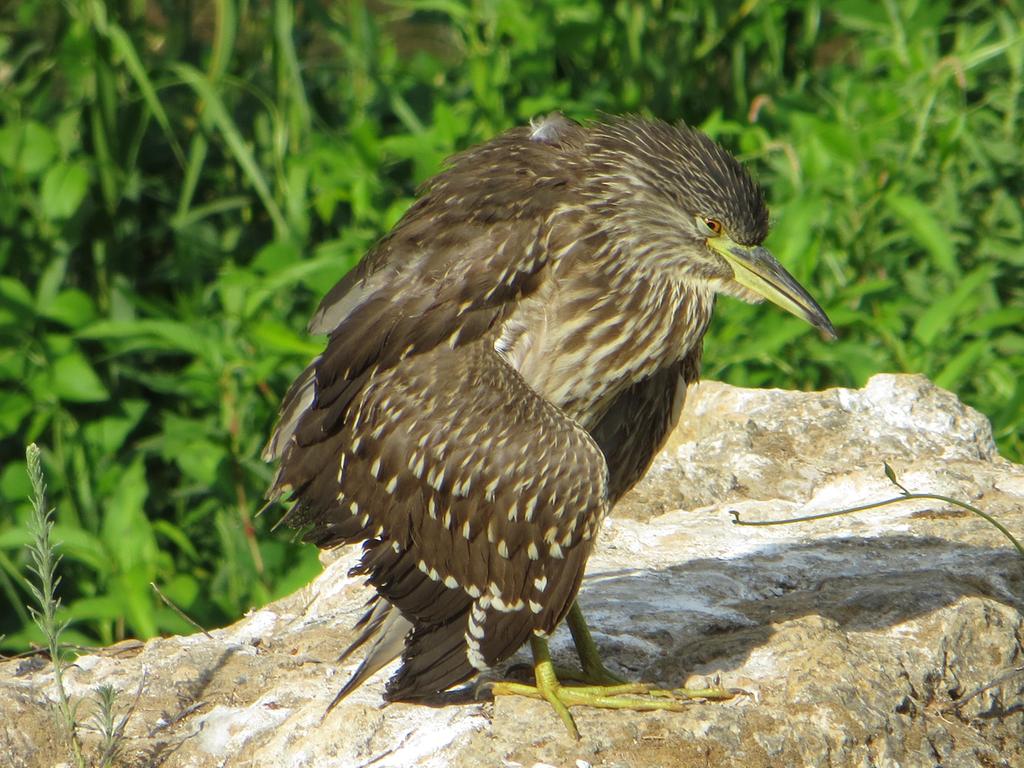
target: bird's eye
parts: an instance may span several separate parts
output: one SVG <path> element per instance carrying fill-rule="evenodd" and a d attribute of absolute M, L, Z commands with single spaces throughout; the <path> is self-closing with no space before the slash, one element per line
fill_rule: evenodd
<path fill-rule="evenodd" d="M 708 217 L 704 217 L 702 222 L 708 233 L 712 236 L 717 236 L 721 234 L 723 228 L 721 222 L 716 219 Z"/>

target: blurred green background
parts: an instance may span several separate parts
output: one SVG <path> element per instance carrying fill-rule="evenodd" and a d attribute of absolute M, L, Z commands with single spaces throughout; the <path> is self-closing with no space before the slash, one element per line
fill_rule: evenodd
<path fill-rule="evenodd" d="M 1024 408 L 1024 213 L 1024 57 L 1022 1 L 814 1 L 418 0 L 376 2 L 20 0 L 0 6 L 0 627 L 8 652 L 41 640 L 26 611 L 26 443 L 41 444 L 62 547 L 64 616 L 75 620 L 67 639 L 85 644 L 191 630 L 152 593 L 151 581 L 204 626 L 215 626 L 306 582 L 318 569 L 315 549 L 268 530 L 280 511 L 256 517 L 271 470 L 257 459 L 282 393 L 322 342 L 302 330 L 320 296 L 400 217 L 418 186 L 451 153 L 557 107 L 575 118 L 631 111 L 700 125 L 745 159 L 767 190 L 775 223 L 768 245 L 827 308 L 842 338 L 832 345 L 777 309 L 721 300 L 706 346 L 705 375 L 743 385 L 800 388 L 862 385 L 875 371 L 921 371 L 991 417 L 1003 455 L 1021 461 Z"/>

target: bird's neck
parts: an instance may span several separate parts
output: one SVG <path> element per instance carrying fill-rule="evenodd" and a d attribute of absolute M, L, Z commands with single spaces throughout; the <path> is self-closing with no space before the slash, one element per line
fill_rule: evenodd
<path fill-rule="evenodd" d="M 503 324 L 494 347 L 538 392 L 586 428 L 595 425 L 615 397 L 631 385 L 682 359 L 700 343 L 709 321 L 714 300 L 711 291 L 670 277 L 638 278 L 635 270 L 621 268 L 638 255 L 606 253 L 603 258 L 577 258 L 549 266 L 551 273 L 536 293 L 524 299 Z"/>

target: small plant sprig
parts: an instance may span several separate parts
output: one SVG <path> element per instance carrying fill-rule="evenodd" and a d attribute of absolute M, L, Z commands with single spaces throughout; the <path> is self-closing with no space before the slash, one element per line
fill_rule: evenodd
<path fill-rule="evenodd" d="M 744 526 L 763 526 L 782 525 L 817 520 L 861 512 L 911 500 L 934 500 L 944 502 L 971 512 L 987 521 L 1002 533 L 1012 544 L 1024 559 L 1024 547 L 1003 524 L 987 513 L 965 502 L 944 495 L 927 493 L 913 493 L 900 483 L 894 470 L 888 463 L 883 462 L 884 472 L 889 481 L 901 491 L 899 496 L 859 506 L 828 512 L 775 520 L 753 521 L 741 520 L 739 511 L 730 509 L 734 524 Z"/>
<path fill-rule="evenodd" d="M 94 691 L 97 709 L 92 718 L 92 728 L 99 733 L 101 740 L 101 753 L 97 762 L 100 768 L 109 768 L 117 763 L 124 745 L 124 733 L 128 720 L 140 697 L 145 680 L 144 674 L 134 701 L 128 711 L 119 718 L 116 713 L 118 692 L 113 686 L 106 684 L 100 686 Z"/>
<path fill-rule="evenodd" d="M 64 687 L 63 676 L 66 667 L 60 637 L 68 622 L 56 619 L 61 602 L 56 592 L 61 580 L 56 571 L 61 559 L 50 536 L 53 526 L 52 511 L 46 504 L 46 485 L 41 465 L 40 450 L 34 442 L 26 448 L 27 469 L 32 489 L 32 512 L 29 522 L 31 538 L 28 548 L 31 560 L 29 568 L 38 580 L 38 584 L 26 581 L 36 605 L 28 607 L 35 622 L 45 636 L 54 671 L 54 678 L 58 699 L 56 706 L 58 719 L 64 728 L 76 765 L 83 768 L 85 763 L 77 727 L 77 704 L 72 704 Z"/>

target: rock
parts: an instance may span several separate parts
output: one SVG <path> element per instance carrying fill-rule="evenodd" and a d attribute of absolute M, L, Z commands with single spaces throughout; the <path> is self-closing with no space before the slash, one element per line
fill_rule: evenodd
<path fill-rule="evenodd" d="M 79 659 L 66 675 L 72 696 L 88 698 L 100 683 L 116 687 L 122 709 L 134 703 L 120 760 L 127 766 L 594 766 L 941 766 L 945 768 L 1024 765 L 1024 562 L 992 525 L 942 500 L 914 500 L 846 516 L 776 527 L 736 527 L 729 513 L 735 509 L 744 520 L 781 518 L 873 502 L 899 494 L 882 470 L 886 460 L 909 490 L 946 495 L 978 506 L 1024 536 L 1024 468 L 998 457 L 986 419 L 922 377 L 879 375 L 863 389 L 811 393 L 739 389 L 711 382 L 700 385 L 688 403 L 682 421 L 645 481 L 625 499 L 607 523 L 579 599 L 610 668 L 623 676 L 670 685 L 715 678 L 751 693 L 724 704 L 696 703 L 680 714 L 574 710 L 583 739 L 574 742 L 546 704 L 516 697 L 443 706 L 381 705 L 382 673 L 320 720 L 351 668 L 334 665 L 368 594 L 363 586 L 346 575 L 356 553 L 343 551 L 312 584 L 220 631 L 120 645 Z M 69 760 L 47 707 L 54 695 L 51 668 L 11 661 L 0 665 L 0 755 L 12 755 L 10 766 L 54 765 Z M 563 628 L 552 643 L 556 658 L 572 661 L 571 644 Z M 86 750 L 95 750 L 98 738 L 85 732 Z"/>

